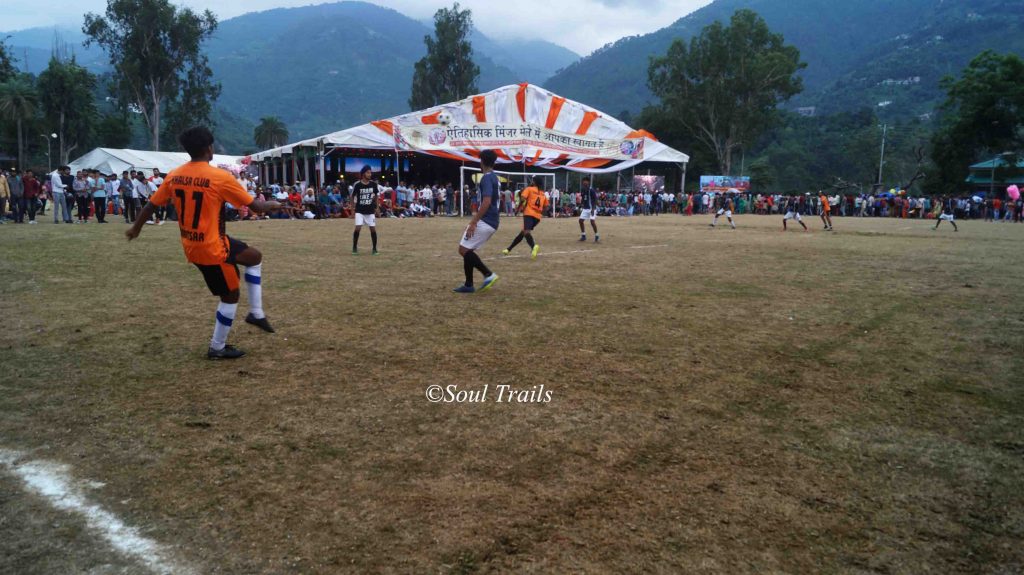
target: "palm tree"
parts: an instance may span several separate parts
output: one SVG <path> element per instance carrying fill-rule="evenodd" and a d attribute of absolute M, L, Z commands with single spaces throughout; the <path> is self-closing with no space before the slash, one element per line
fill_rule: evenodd
<path fill-rule="evenodd" d="M 18 166 L 20 171 L 24 169 L 23 160 L 23 122 L 32 118 L 35 114 L 39 98 L 34 88 L 29 82 L 19 79 L 14 79 L 0 85 L 0 117 L 16 123 L 17 129 Z"/>
<path fill-rule="evenodd" d="M 278 147 L 283 145 L 287 142 L 289 135 L 287 127 L 281 119 L 275 116 L 261 118 L 259 124 L 254 130 L 254 138 L 256 143 L 261 149 L 265 150 Z"/>

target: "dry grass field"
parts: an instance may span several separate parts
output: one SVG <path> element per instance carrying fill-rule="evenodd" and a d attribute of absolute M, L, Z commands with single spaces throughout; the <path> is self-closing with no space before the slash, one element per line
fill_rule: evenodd
<path fill-rule="evenodd" d="M 0 467 L 0 573 L 147 573 L 153 567 L 114 551 L 77 515 L 55 508 L 12 472 L 21 461 L 61 464 L 90 500 L 170 550 L 181 569 L 201 573 L 1019 573 L 1024 571 L 1024 257 L 1024 226 L 964 221 L 959 233 L 921 221 L 836 219 L 836 233 L 781 231 L 780 218 L 738 217 L 740 230 L 708 229 L 709 217 L 601 218 L 602 244 L 579 244 L 575 220 L 545 221 L 537 231 L 544 255 L 531 262 L 524 244 L 513 259 L 499 256 L 520 220 L 507 220 L 482 255 L 503 278 L 491 292 L 462 297 L 449 292 L 463 277 L 456 246 L 463 222 L 451 219 L 381 222 L 381 256 L 350 256 L 351 220 L 230 223 L 229 232 L 264 251 L 264 305 L 278 332 L 270 336 L 237 320 L 229 340 L 251 354 L 233 363 L 204 359 L 216 304 L 197 271 L 183 260 L 176 226 L 147 227 L 136 242 L 124 242 L 124 225 L 56 226 L 0 226 L 0 447 L 8 454 Z M 431 384 L 489 391 L 484 403 L 431 403 L 424 395 Z M 547 403 L 497 403 L 497 385 L 551 391 Z"/>

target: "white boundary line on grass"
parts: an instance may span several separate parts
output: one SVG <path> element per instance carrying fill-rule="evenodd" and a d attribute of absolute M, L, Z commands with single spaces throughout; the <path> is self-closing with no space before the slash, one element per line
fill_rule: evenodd
<path fill-rule="evenodd" d="M 140 562 L 152 572 L 162 574 L 191 574 L 195 571 L 177 562 L 170 551 L 155 541 L 141 535 L 138 529 L 126 524 L 114 514 L 89 501 L 68 471 L 68 466 L 40 460 L 24 460 L 20 453 L 0 448 L 0 466 L 5 467 L 25 483 L 28 490 L 40 496 L 56 509 L 81 516 L 86 522 L 88 528 L 106 540 L 114 550 L 125 556 Z"/>
<path fill-rule="evenodd" d="M 578 250 L 559 251 L 549 252 L 541 251 L 537 257 L 548 255 L 567 255 L 585 253 L 589 253 L 598 251 L 593 249 L 582 249 Z M 625 249 L 644 249 L 665 248 L 670 247 L 669 244 L 660 244 L 658 245 L 624 246 Z M 520 254 L 516 255 L 508 255 L 506 256 L 498 254 L 497 259 L 511 259 L 527 257 L 527 255 Z M 446 254 L 435 254 L 435 258 L 448 257 L 451 259 L 458 259 L 458 256 L 449 256 Z"/>
<path fill-rule="evenodd" d="M 595 250 L 574 250 L 568 251 L 542 252 L 538 253 L 538 257 L 548 255 L 563 255 L 568 254 L 587 253 Z M 512 259 L 517 258 L 528 257 L 525 255 L 509 255 L 507 256 L 500 256 L 499 259 Z"/>

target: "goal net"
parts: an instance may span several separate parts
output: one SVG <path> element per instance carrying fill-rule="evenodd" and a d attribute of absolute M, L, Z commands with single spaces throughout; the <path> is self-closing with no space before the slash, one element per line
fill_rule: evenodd
<path fill-rule="evenodd" d="M 544 190 L 550 193 L 556 186 L 555 172 L 515 172 L 496 170 L 492 170 L 498 177 L 503 189 L 506 187 L 511 191 L 515 202 L 519 192 L 532 184 L 532 177 L 540 177 L 544 179 Z M 475 189 L 482 174 L 481 169 L 477 167 L 462 166 L 460 170 L 459 205 L 459 216 L 469 214 L 472 208 L 468 205 L 464 205 L 466 196 L 464 192 L 466 186 L 472 184 Z M 515 207 L 513 202 L 513 208 L 507 208 L 504 204 L 504 194 L 501 198 L 500 213 L 506 213 Z M 471 192 L 470 198 L 476 197 Z M 557 210 L 553 209 L 552 213 L 556 214 Z"/>

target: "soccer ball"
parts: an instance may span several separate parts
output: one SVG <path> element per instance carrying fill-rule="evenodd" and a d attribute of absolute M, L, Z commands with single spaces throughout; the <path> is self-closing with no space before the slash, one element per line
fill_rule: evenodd
<path fill-rule="evenodd" d="M 447 126 L 451 124 L 453 120 L 452 115 L 447 111 L 441 111 L 438 115 L 437 119 L 438 123 L 443 126 Z"/>

